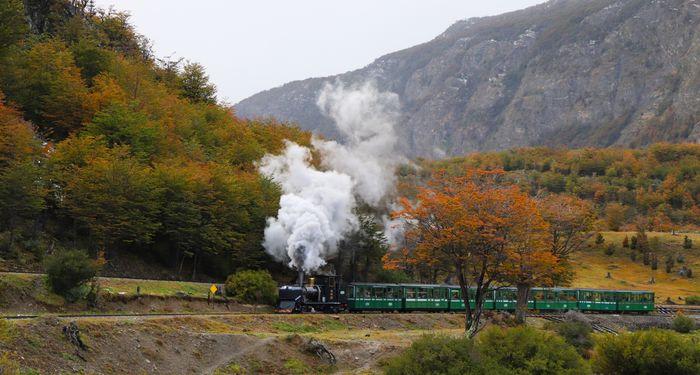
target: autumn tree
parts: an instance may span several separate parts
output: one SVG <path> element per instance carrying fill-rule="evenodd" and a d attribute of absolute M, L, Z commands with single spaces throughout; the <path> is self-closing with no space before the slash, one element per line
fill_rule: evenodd
<path fill-rule="evenodd" d="M 8 100 L 17 104 L 22 110 L 26 118 L 38 125 L 40 132 L 50 136 L 54 139 L 62 139 L 82 126 L 83 122 L 91 115 L 88 97 L 88 90 L 82 79 L 80 70 L 75 64 L 72 53 L 62 41 L 48 40 L 36 43 L 28 49 L 19 51 L 12 57 L 13 63 L 0 69 L 0 80 Z"/>
<path fill-rule="evenodd" d="M 539 252 L 533 256 L 531 252 L 515 243 L 518 238 L 540 246 L 543 239 L 541 230 L 546 230 L 546 225 L 540 218 L 539 229 L 533 232 L 526 228 L 531 224 L 531 216 L 536 210 L 535 204 L 514 185 L 499 186 L 498 180 L 503 172 L 497 171 L 469 170 L 463 177 L 450 177 L 443 173 L 437 173 L 425 188 L 420 188 L 414 203 L 405 198 L 401 199 L 402 210 L 394 213 L 395 217 L 403 218 L 408 226 L 406 234 L 407 242 L 413 243 L 414 251 L 413 255 L 420 263 L 450 265 L 449 272 L 456 274 L 465 304 L 465 330 L 472 336 L 479 331 L 484 299 L 496 282 L 505 278 L 504 265 L 509 261 L 513 270 L 519 262 L 523 265 L 543 255 Z M 472 309 L 469 302 L 473 298 L 476 306 Z"/>
<path fill-rule="evenodd" d="M 34 222 L 45 207 L 45 198 L 47 190 L 45 186 L 44 171 L 41 163 L 44 158 L 40 142 L 36 138 L 31 125 L 21 119 L 18 112 L 4 105 L 2 93 L 0 95 L 0 229 L 9 231 L 9 240 L 5 245 L 6 249 L 11 250 L 15 243 L 17 230 L 22 224 Z"/>
<path fill-rule="evenodd" d="M 557 277 L 561 278 L 566 269 L 558 257 L 551 252 L 551 234 L 549 230 L 549 224 L 542 218 L 535 201 L 526 195 L 514 196 L 512 208 L 513 217 L 507 218 L 511 221 L 512 229 L 507 239 L 508 243 L 503 266 L 503 280 L 517 287 L 516 321 L 524 324 L 528 298 L 531 288 L 536 285 L 549 286 L 553 284 Z"/>
<path fill-rule="evenodd" d="M 626 212 L 626 208 L 622 205 L 616 202 L 614 202 L 607 205 L 605 209 L 606 220 L 608 227 L 611 231 L 618 231 L 622 225 L 625 221 Z"/>
<path fill-rule="evenodd" d="M 550 252 L 559 260 L 561 267 L 558 271 L 562 271 L 554 282 L 559 285 L 568 283 L 571 269 L 569 261 L 570 254 L 577 250 L 593 236 L 592 230 L 596 217 L 593 205 L 588 201 L 570 195 L 563 194 L 559 195 L 552 195 L 544 197 L 539 200 L 539 206 L 542 217 L 549 225 L 551 244 Z"/>

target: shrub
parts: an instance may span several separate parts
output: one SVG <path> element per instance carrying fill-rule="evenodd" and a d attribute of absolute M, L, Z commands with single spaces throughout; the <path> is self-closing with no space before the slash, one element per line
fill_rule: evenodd
<path fill-rule="evenodd" d="M 45 267 L 49 284 L 55 293 L 66 296 L 70 294 L 75 294 L 76 290 L 87 282 L 96 277 L 99 270 L 99 263 L 89 258 L 87 254 L 78 250 L 69 250 L 47 257 Z"/>
<path fill-rule="evenodd" d="M 687 235 L 684 237 L 683 248 L 687 249 L 691 249 L 692 247 L 692 241 Z"/>
<path fill-rule="evenodd" d="M 411 346 L 400 355 L 389 360 L 385 367 L 385 374 L 390 375 L 403 375 L 444 374 L 455 374 L 478 373 L 477 357 L 473 341 L 465 337 L 459 338 L 453 338 L 445 336 L 426 335 L 413 342 Z"/>
<path fill-rule="evenodd" d="M 605 240 L 601 233 L 597 233 L 595 241 L 595 243 L 599 245 L 604 243 L 605 241 Z"/>
<path fill-rule="evenodd" d="M 265 304 L 274 304 L 277 297 L 277 285 L 268 272 L 263 270 L 258 271 L 250 270 L 244 270 L 231 275 L 227 278 L 225 286 L 226 294 L 233 297 L 239 301 L 244 303 Z"/>
<path fill-rule="evenodd" d="M 637 249 L 637 238 L 636 236 L 632 236 L 630 242 L 630 249 L 634 249 L 633 250 Z"/>
<path fill-rule="evenodd" d="M 505 330 L 495 327 L 485 331 L 477 338 L 478 342 L 477 346 L 483 361 L 488 361 L 487 367 L 492 373 L 553 374 L 589 374 L 590 370 L 587 364 L 577 352 L 575 348 L 568 344 L 560 337 L 547 332 L 524 326 Z"/>
<path fill-rule="evenodd" d="M 592 348 L 594 343 L 591 336 L 592 330 L 591 326 L 585 322 L 575 321 L 571 321 L 569 322 L 564 322 L 555 324 L 551 326 L 560 336 L 562 336 L 567 343 L 577 348 L 577 349 L 582 355 Z"/>
<path fill-rule="evenodd" d="M 623 240 L 622 243 L 622 247 L 625 248 L 629 248 L 630 244 L 629 243 L 629 237 L 626 235 Z"/>
<path fill-rule="evenodd" d="M 695 329 L 695 321 L 691 318 L 687 317 L 683 315 L 677 315 L 672 322 L 671 328 L 675 331 L 681 333 L 688 333 Z"/>
<path fill-rule="evenodd" d="M 635 250 L 631 250 L 633 251 L 630 251 L 630 258 L 632 262 L 636 262 L 637 256 L 637 254 Z"/>
<path fill-rule="evenodd" d="M 4 319 L 0 319 L 0 344 L 9 345 L 13 342 L 17 335 L 16 330 L 14 325 L 11 321 Z"/>
<path fill-rule="evenodd" d="M 609 335 L 599 337 L 595 348 L 592 362 L 594 371 L 603 374 L 637 374 L 641 375 L 662 374 L 687 375 L 700 373 L 700 345 L 694 344 L 680 335 L 672 331 L 652 329 L 645 331 L 623 334 L 617 336 Z"/>
<path fill-rule="evenodd" d="M 687 296 L 685 300 L 685 304 L 690 305 L 700 305 L 700 296 Z"/>
<path fill-rule="evenodd" d="M 616 249 L 616 245 L 613 243 L 609 243 L 606 247 L 604 252 L 606 256 L 611 256 L 615 253 Z"/>
<path fill-rule="evenodd" d="M 9 353 L 2 353 L 0 356 L 0 374 L 16 375 L 20 375 L 20 367 L 17 361 L 12 358 Z"/>

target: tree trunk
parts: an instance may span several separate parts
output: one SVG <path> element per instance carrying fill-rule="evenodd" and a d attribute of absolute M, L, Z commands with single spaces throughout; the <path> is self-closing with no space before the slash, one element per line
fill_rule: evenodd
<path fill-rule="evenodd" d="M 464 275 L 462 271 L 462 267 L 461 263 L 457 263 L 457 271 L 461 293 L 462 293 L 462 299 L 465 305 L 465 332 L 471 336 L 472 334 L 473 321 L 472 318 L 472 311 L 470 306 L 469 299 L 468 287 Z"/>
<path fill-rule="evenodd" d="M 517 292 L 516 315 L 516 322 L 519 324 L 523 324 L 525 323 L 527 308 L 527 304 L 530 290 L 530 286 L 526 284 L 517 284 Z"/>
<path fill-rule="evenodd" d="M 198 255 L 195 251 L 194 255 L 193 264 L 193 268 L 192 281 L 194 281 L 196 277 L 197 264 L 198 260 Z"/>

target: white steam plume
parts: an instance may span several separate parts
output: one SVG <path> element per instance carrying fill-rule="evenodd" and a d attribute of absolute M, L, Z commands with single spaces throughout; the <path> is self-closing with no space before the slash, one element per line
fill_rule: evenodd
<path fill-rule="evenodd" d="M 338 243 L 342 238 L 357 228 L 358 220 L 353 211 L 356 206 L 356 197 L 373 207 L 380 207 L 385 196 L 393 190 L 395 181 L 395 167 L 403 160 L 395 153 L 396 137 L 393 127 L 399 112 L 399 102 L 397 94 L 379 92 L 373 82 L 347 88 L 343 83 L 328 84 L 321 90 L 317 104 L 323 113 L 332 118 L 347 141 L 347 145 L 315 138 L 311 142 L 321 155 L 324 171 L 319 171 L 310 164 L 311 153 L 309 149 L 288 141 L 283 155 L 264 157 L 259 167 L 261 173 L 270 177 L 282 187 L 283 194 L 280 200 L 280 208 L 276 218 L 268 218 L 263 245 L 269 254 L 293 268 L 311 272 L 317 270 L 336 255 Z"/>
<path fill-rule="evenodd" d="M 338 81 L 335 85 L 326 84 L 319 96 L 317 103 L 322 112 L 333 119 L 341 133 L 347 138 L 347 144 L 343 145 L 336 142 L 313 139 L 313 146 L 323 154 L 322 165 L 350 175 L 356 183 L 355 191 L 364 202 L 374 207 L 378 207 L 382 198 L 392 191 L 395 185 L 395 168 L 403 160 L 395 151 L 397 140 L 394 127 L 399 115 L 399 98 L 395 93 L 379 91 L 372 80 L 360 86 L 347 87 Z"/>

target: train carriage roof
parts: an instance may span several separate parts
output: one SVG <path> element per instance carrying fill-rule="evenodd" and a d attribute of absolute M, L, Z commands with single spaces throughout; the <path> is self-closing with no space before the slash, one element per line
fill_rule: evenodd
<path fill-rule="evenodd" d="M 360 282 L 353 282 L 348 285 L 372 287 L 400 287 L 423 288 L 441 288 L 460 289 L 460 285 L 444 284 L 437 284 L 397 283 L 382 283 Z M 625 293 L 641 294 L 646 293 L 654 293 L 653 291 L 645 290 L 617 290 L 607 289 L 585 288 L 571 288 L 555 287 L 551 288 L 541 287 L 533 287 L 533 291 L 545 290 L 566 291 L 581 291 L 602 292 Z M 493 288 L 489 290 L 515 290 L 516 287 L 498 286 Z"/>

